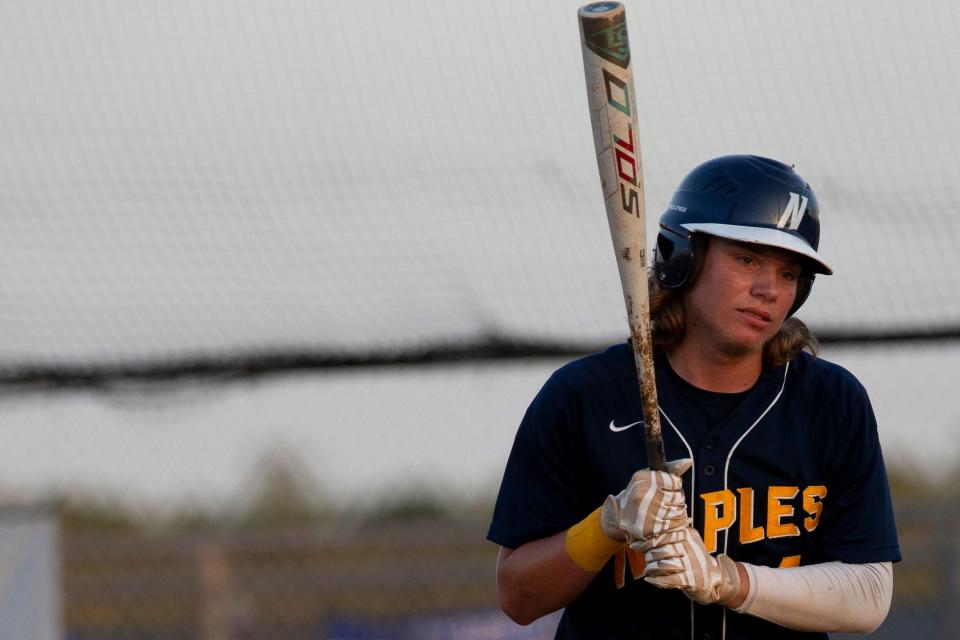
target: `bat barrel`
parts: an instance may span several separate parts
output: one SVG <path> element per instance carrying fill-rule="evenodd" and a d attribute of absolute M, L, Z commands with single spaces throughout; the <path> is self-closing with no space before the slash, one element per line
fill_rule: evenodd
<path fill-rule="evenodd" d="M 647 260 L 642 168 L 636 112 L 636 101 L 625 9 L 619 2 L 597 2 L 580 7 L 578 13 L 587 92 L 597 160 L 608 221 L 618 266 L 632 339 L 642 407 L 650 468 L 662 470 L 665 466 L 654 375 L 647 278 Z"/>

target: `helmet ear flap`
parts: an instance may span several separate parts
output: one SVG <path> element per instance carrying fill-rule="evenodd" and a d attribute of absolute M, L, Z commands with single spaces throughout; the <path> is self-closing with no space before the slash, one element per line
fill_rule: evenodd
<path fill-rule="evenodd" d="M 792 317 L 805 301 L 811 292 L 813 283 L 816 277 L 814 273 L 804 272 L 798 279 L 797 283 L 796 296 L 793 304 L 786 317 Z"/>
<path fill-rule="evenodd" d="M 654 275 L 659 285 L 668 288 L 676 288 L 681 286 L 686 282 L 692 258 L 688 233 L 680 234 L 667 227 L 661 227 L 656 243 L 654 257 Z"/>
<path fill-rule="evenodd" d="M 661 231 L 658 235 L 655 249 L 657 253 L 657 256 L 661 262 L 667 262 L 672 259 L 676 248 L 676 244 L 674 240 L 666 234 Z M 671 234 L 672 237 L 677 234 Z"/>
<path fill-rule="evenodd" d="M 662 226 L 657 238 L 654 255 L 654 274 L 659 285 L 668 288 L 678 288 L 694 281 L 698 274 L 702 265 L 709 237 L 701 234 L 691 234 L 685 231 L 681 234 L 667 227 Z"/>

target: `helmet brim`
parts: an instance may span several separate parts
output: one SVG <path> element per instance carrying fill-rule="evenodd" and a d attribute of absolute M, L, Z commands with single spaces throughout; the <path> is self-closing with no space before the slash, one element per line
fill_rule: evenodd
<path fill-rule="evenodd" d="M 834 271 L 808 243 L 798 236 L 773 228 L 733 225 L 718 223 L 688 223 L 680 225 L 691 233 L 701 233 L 732 240 L 760 244 L 780 248 L 802 255 L 812 263 L 814 272 L 831 275 Z"/>

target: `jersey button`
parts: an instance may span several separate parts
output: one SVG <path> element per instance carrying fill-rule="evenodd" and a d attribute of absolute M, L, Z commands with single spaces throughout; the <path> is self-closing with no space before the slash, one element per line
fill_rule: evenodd
<path fill-rule="evenodd" d="M 709 437 L 704 440 L 703 447 L 704 449 L 709 451 L 714 449 L 716 446 L 716 439 L 712 437 Z"/>
<path fill-rule="evenodd" d="M 704 466 L 704 471 L 705 475 L 709 476 L 713 476 L 715 474 L 716 470 L 714 466 L 715 465 L 708 464 Z"/>

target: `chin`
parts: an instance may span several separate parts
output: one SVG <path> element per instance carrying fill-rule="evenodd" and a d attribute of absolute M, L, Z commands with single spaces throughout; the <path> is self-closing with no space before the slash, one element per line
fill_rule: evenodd
<path fill-rule="evenodd" d="M 748 342 L 730 341 L 721 345 L 721 351 L 726 355 L 733 358 L 740 358 L 748 356 L 755 353 L 761 353 L 763 348 L 764 342 L 757 343 L 753 341 Z"/>

